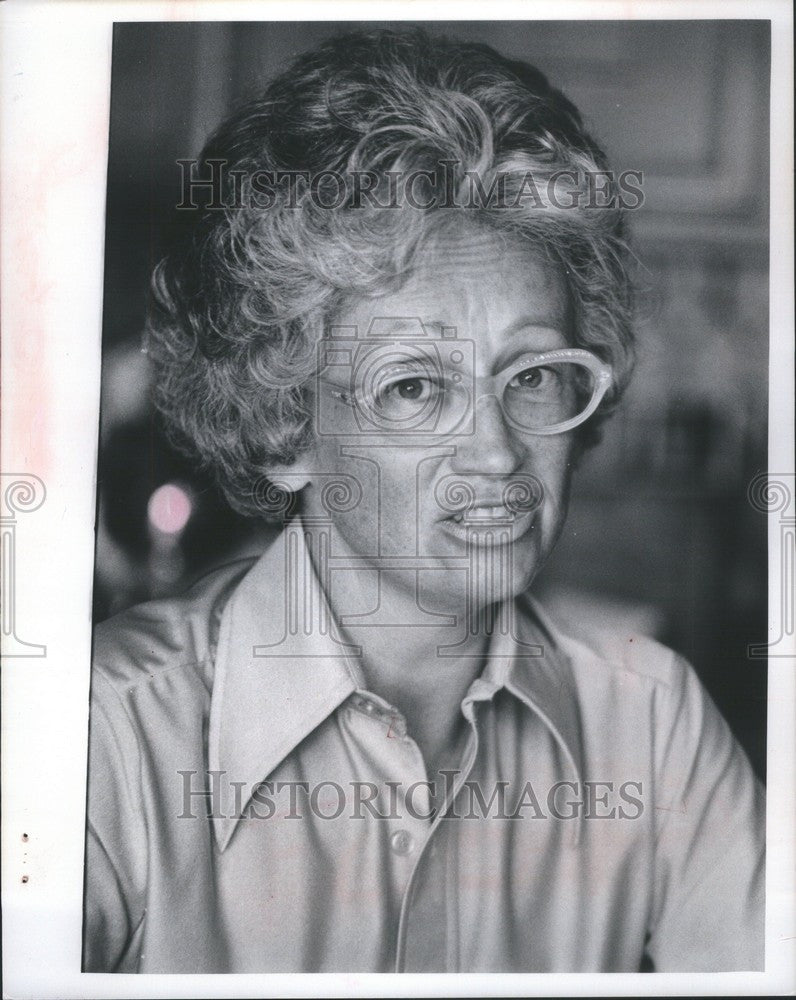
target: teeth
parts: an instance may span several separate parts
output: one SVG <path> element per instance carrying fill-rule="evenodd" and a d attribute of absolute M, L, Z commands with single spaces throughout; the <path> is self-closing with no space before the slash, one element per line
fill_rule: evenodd
<path fill-rule="evenodd" d="M 503 505 L 498 505 L 494 506 L 481 506 L 473 508 L 469 512 L 470 516 L 469 521 L 479 520 L 502 519 L 509 519 L 513 521 L 516 517 L 516 512 L 510 510 Z M 460 524 L 464 520 L 465 512 L 463 511 L 452 515 L 452 519 L 455 523 Z"/>
<path fill-rule="evenodd" d="M 507 518 L 505 517 L 513 516 L 513 512 L 509 511 L 505 506 L 501 505 L 495 506 L 486 506 L 476 507 L 473 512 L 476 517 L 484 519 Z"/>

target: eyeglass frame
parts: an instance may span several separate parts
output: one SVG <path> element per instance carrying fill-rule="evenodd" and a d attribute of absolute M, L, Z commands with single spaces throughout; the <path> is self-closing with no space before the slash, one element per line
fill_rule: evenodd
<path fill-rule="evenodd" d="M 541 436 L 551 436 L 568 432 L 588 420 L 598 408 L 610 386 L 613 379 L 613 368 L 591 352 L 580 348 L 565 348 L 526 356 L 517 359 L 501 371 L 492 375 L 475 376 L 472 381 L 474 389 L 473 402 L 473 411 L 482 398 L 494 396 L 497 400 L 504 418 L 513 426 L 525 433 Z M 517 423 L 506 410 L 503 404 L 503 397 L 506 387 L 514 376 L 531 367 L 539 367 L 552 362 L 565 362 L 581 364 L 590 370 L 594 378 L 592 397 L 587 407 L 577 416 L 549 427 L 532 429 Z M 355 411 L 364 412 L 361 403 L 344 390 L 340 383 L 319 375 L 315 379 L 332 390 L 331 394 Z M 456 436 L 455 431 L 439 432 L 439 437 Z M 408 436 L 413 431 L 404 431 Z M 408 373 L 406 378 L 411 378 L 412 374 Z"/>

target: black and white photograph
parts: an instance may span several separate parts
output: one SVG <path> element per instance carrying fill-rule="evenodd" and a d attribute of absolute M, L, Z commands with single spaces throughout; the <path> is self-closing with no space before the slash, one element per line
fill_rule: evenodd
<path fill-rule="evenodd" d="M 666 983 L 687 994 L 786 993 L 793 984 L 792 774 L 794 626 L 793 328 L 791 135 L 782 102 L 784 5 L 682 7 L 607 5 L 518 7 L 493 19 L 375 6 L 372 20 L 254 5 L 184 5 L 185 15 L 144 16 L 129 3 L 101 22 L 87 12 L 87 53 L 104 50 L 104 117 L 79 101 L 99 87 L 77 75 L 75 106 L 106 160 L 93 165 L 91 246 L 81 263 L 80 211 L 46 192 L 28 220 L 14 201 L 9 223 L 23 226 L 11 277 L 29 292 L 8 307 L 3 374 L 31 370 L 29 391 L 12 393 L 3 487 L 4 782 L 13 807 L 3 831 L 9 952 L 14 949 L 15 996 L 26 996 L 34 924 L 63 919 L 67 996 L 278 995 L 281 989 L 369 996 L 392 990 L 444 995 L 653 994 Z M 76 289 L 89 274 L 92 333 L 58 336 L 41 355 L 23 331 L 51 321 L 47 281 L 35 270 L 41 219 L 56 218 Z M 54 784 L 49 834 L 38 839 L 21 762 L 34 724 L 65 748 L 62 760 L 41 746 L 31 768 Z M 34 145 L 25 171 L 17 149 L 7 174 L 21 192 L 48 176 Z M 55 587 L 75 594 L 70 633 L 44 627 Z M 81 173 L 90 149 L 58 145 L 49 166 Z M 60 444 L 70 427 L 71 479 L 59 495 Z M 48 550 L 44 514 L 69 538 Z M 65 697 L 58 701 L 47 675 L 58 662 Z M 49 584 L 36 588 L 32 567 L 47 563 Z M 291 976 L 324 973 L 311 988 Z"/>

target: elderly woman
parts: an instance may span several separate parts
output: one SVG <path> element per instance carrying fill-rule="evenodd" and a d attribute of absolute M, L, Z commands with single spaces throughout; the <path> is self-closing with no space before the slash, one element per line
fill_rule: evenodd
<path fill-rule="evenodd" d="M 184 250 L 159 266 L 149 349 L 158 373 L 157 402 L 176 438 L 211 469 L 235 509 L 280 522 L 283 529 L 261 557 L 217 569 L 182 597 L 149 603 L 112 619 L 97 630 L 92 705 L 84 968 L 95 971 L 187 972 L 731 970 L 762 967 L 762 802 L 750 766 L 688 664 L 640 635 L 584 645 L 562 634 L 529 593 L 563 526 L 573 467 L 629 381 L 632 354 L 621 192 L 573 105 L 534 69 L 479 45 L 455 45 L 412 30 L 337 37 L 299 60 L 221 128 L 202 154 L 218 183 Z"/>

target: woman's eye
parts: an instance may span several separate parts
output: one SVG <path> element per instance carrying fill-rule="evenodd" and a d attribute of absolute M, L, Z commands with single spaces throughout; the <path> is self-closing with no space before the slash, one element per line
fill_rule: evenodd
<path fill-rule="evenodd" d="M 519 377 L 522 385 L 528 388 L 536 388 L 542 382 L 542 375 L 539 369 L 529 369 L 529 370 L 521 373 Z"/>
<path fill-rule="evenodd" d="M 397 393 L 400 397 L 406 400 L 418 400 L 423 394 L 423 382 L 419 378 L 403 379 L 393 386 L 393 391 Z"/>
<path fill-rule="evenodd" d="M 544 384 L 546 374 L 549 378 L 549 374 L 539 367 L 534 367 L 521 372 L 516 377 L 519 388 L 533 389 L 537 389 Z"/>
<path fill-rule="evenodd" d="M 385 380 L 375 395 L 374 402 L 382 408 L 400 407 L 406 404 L 428 405 L 439 399 L 440 393 L 444 391 L 441 383 L 433 378 L 418 375 L 395 378 L 390 381 Z"/>
<path fill-rule="evenodd" d="M 424 401 L 432 390 L 432 385 L 427 379 L 419 377 L 408 377 L 391 382 L 383 387 L 380 394 L 385 402 L 389 400 L 413 402 Z"/>

